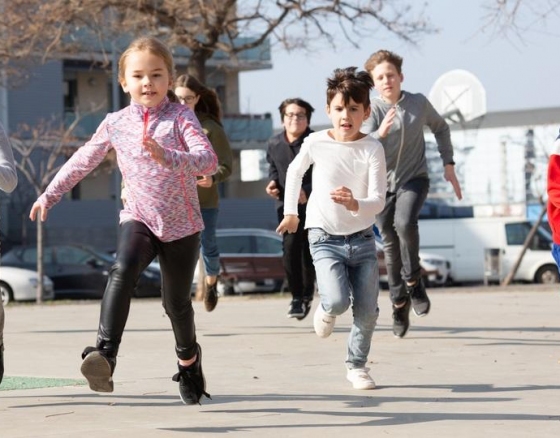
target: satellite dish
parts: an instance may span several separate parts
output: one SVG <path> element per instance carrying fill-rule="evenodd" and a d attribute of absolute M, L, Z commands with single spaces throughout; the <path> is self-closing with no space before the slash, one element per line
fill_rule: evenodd
<path fill-rule="evenodd" d="M 432 87 L 429 93 L 429 99 L 433 106 L 441 115 L 452 123 L 464 123 L 473 120 L 486 114 L 486 91 L 477 77 L 473 74 L 465 70 L 457 69 L 445 73 L 438 78 Z"/>

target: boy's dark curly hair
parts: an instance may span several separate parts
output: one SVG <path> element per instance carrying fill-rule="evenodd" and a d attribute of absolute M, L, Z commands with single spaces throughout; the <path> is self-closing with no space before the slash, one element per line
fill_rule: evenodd
<path fill-rule="evenodd" d="M 341 69 L 335 69 L 331 77 L 327 79 L 327 105 L 330 105 L 331 101 L 338 93 L 342 93 L 344 105 L 348 105 L 350 99 L 357 103 L 362 103 L 366 109 L 370 106 L 370 91 L 373 86 L 373 81 L 370 75 L 365 71 L 356 71 L 358 67 L 348 67 Z"/>

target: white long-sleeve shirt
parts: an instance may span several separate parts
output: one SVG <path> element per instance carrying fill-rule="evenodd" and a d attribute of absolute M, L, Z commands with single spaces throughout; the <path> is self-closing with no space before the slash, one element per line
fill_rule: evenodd
<path fill-rule="evenodd" d="M 312 189 L 307 208 L 305 228 L 320 228 L 332 235 L 349 235 L 373 226 L 377 214 L 384 208 L 386 189 L 386 168 L 384 151 L 380 142 L 370 136 L 365 136 L 359 140 L 348 142 L 335 141 L 329 134 L 329 129 L 309 134 L 304 141 L 300 151 L 289 166 L 286 181 L 284 215 L 297 215 L 297 207 L 302 178 L 308 168 L 313 164 Z M 358 201 L 359 208 L 357 212 L 351 212 L 341 205 L 331 200 L 330 192 L 340 186 L 345 186 L 351 190 L 354 198 Z"/>

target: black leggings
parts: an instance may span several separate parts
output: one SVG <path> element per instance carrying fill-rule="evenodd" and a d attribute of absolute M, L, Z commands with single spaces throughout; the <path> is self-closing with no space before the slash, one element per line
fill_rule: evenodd
<path fill-rule="evenodd" d="M 116 357 L 129 313 L 131 299 L 139 277 L 145 268 L 158 256 L 162 275 L 162 302 L 166 313 L 170 319 L 175 338 L 177 356 L 181 359 L 189 359 L 196 355 L 196 339 L 193 308 L 190 294 L 195 268 L 198 261 L 200 245 L 200 232 L 171 242 L 162 242 L 142 223 L 135 221 L 122 223 L 116 262 L 111 269 L 102 302 L 97 341 L 97 348 L 105 351 L 108 356 Z"/>

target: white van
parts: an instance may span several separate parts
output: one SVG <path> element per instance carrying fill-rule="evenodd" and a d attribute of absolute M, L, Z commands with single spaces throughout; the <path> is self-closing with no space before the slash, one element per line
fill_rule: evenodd
<path fill-rule="evenodd" d="M 452 282 L 480 282 L 488 279 L 489 267 L 493 268 L 494 281 L 502 281 L 508 274 L 516 262 L 526 238 L 533 226 L 529 221 L 516 217 L 491 217 L 487 218 L 427 219 L 419 219 L 420 249 L 438 254 L 450 260 Z M 551 235 L 544 229 L 539 226 L 513 279 L 515 281 L 543 283 L 556 283 L 560 281 L 558 269 L 551 254 Z"/>

